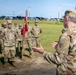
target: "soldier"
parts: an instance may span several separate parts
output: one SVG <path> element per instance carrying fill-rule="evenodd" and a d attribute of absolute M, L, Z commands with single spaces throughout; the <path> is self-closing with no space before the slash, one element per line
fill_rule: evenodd
<path fill-rule="evenodd" d="M 40 45 L 40 35 L 42 32 L 42 31 L 39 25 L 38 26 L 38 21 L 36 19 L 35 24 L 32 29 L 33 36 L 34 38 L 34 42 L 36 43 L 36 47 L 39 47 Z"/>
<path fill-rule="evenodd" d="M 44 55 L 43 56 L 43 57 L 50 62 L 52 62 L 57 65 L 57 75 L 76 75 L 76 10 L 68 10 L 65 12 L 64 21 L 64 31 L 62 35 L 60 37 L 58 43 L 54 42 L 52 46 L 55 48 L 56 48 L 56 53 L 54 55 L 51 53 L 49 53 L 45 51 L 44 50 L 41 45 L 39 48 L 34 47 L 32 48 L 33 50 L 38 52 Z"/>
<path fill-rule="evenodd" d="M 15 43 L 16 39 L 16 33 L 14 29 L 13 30 L 11 21 L 8 21 L 8 29 L 7 27 L 6 32 L 1 33 L 3 34 L 3 38 L 2 41 L 3 39 L 4 51 L 4 62 L 7 63 L 8 63 L 8 58 L 10 53 L 11 58 L 10 61 L 14 61 L 15 56 L 16 52 L 15 48 L 16 42 Z"/>
<path fill-rule="evenodd" d="M 3 43 L 2 37 L 3 39 L 3 33 L 6 32 L 7 28 L 7 22 L 3 22 L 5 23 L 2 23 L 0 30 L 0 43 L 1 49 L 1 53 L 4 53 L 3 46 L 4 48 Z"/>
<path fill-rule="evenodd" d="M 29 57 L 32 58 L 34 57 L 34 54 L 32 49 L 33 45 L 33 41 L 32 40 L 33 36 L 32 31 L 32 27 L 28 26 L 28 31 L 26 32 L 23 42 L 24 40 L 23 49 L 25 49 L 25 48 L 28 44 L 29 50 Z M 29 22 L 28 20 L 28 24 L 29 26 Z"/>
<path fill-rule="evenodd" d="M 2 38 L 2 27 L 0 27 L 0 53 L 2 53 L 2 43 L 3 45 Z M 3 25 L 3 24 L 2 23 L 2 25 Z"/>
<path fill-rule="evenodd" d="M 2 30 L 5 32 L 7 29 L 7 22 L 4 22 L 2 25 Z"/>
<path fill-rule="evenodd" d="M 21 55 L 20 56 L 22 55 L 20 54 L 22 49 L 22 44 L 23 36 L 21 35 L 22 25 L 23 24 L 19 24 L 19 27 L 17 31 L 16 29 L 17 33 L 17 38 L 16 43 L 17 53 Z"/>
<path fill-rule="evenodd" d="M 19 28 L 17 23 L 15 21 L 14 26 L 14 30 L 15 28 L 17 32 L 18 29 Z"/>

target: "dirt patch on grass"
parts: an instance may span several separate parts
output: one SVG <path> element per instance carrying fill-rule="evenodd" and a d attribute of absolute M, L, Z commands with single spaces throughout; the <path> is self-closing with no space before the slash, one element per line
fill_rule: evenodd
<path fill-rule="evenodd" d="M 41 57 L 38 57 L 34 59 L 26 58 L 25 59 L 25 60 L 16 59 L 16 62 L 12 63 L 16 66 L 12 66 L 12 65 L 8 63 L 6 66 L 2 65 L 0 65 L 0 75 L 56 75 L 55 66 L 54 68 L 53 64 L 50 64 L 45 60 Z"/>

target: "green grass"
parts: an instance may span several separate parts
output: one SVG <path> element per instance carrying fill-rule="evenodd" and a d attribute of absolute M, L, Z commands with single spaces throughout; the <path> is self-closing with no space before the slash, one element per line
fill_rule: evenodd
<path fill-rule="evenodd" d="M 51 44 L 55 41 L 58 41 L 60 34 L 61 36 L 61 31 L 63 27 L 63 23 L 62 22 L 54 21 L 38 21 L 38 22 L 42 29 L 42 32 L 40 40 L 42 45 L 44 49 L 44 50 L 53 52 L 56 51 L 52 48 Z M 15 21 L 16 22 L 19 24 L 24 24 L 24 21 L 22 20 L 14 20 L 12 21 L 13 25 Z M 33 26 L 34 25 L 34 21 L 28 21 L 31 23 L 28 25 Z M 4 22 L 6 22 L 6 20 L 0 20 L 0 24 Z"/>
<path fill-rule="evenodd" d="M 51 52 L 54 53 L 55 51 L 55 49 L 53 49 L 51 44 L 55 41 L 58 41 L 60 34 L 61 36 L 61 31 L 63 27 L 63 23 L 62 22 L 54 21 L 38 21 L 39 24 L 42 29 L 42 32 L 40 38 L 41 36 L 40 40 L 43 47 L 45 51 Z M 24 21 L 22 20 L 13 20 L 12 22 L 13 26 L 15 21 L 16 22 L 19 24 L 24 24 Z M 29 26 L 33 26 L 34 25 L 34 21 L 29 21 Z M 6 22 L 8 21 L 5 20 L 0 20 L 0 26 L 1 24 L 1 23 Z M 3 64 L 1 62 L 0 60 L 0 64 Z M 1 57 L 2 57 L 1 53 L 0 56 Z"/>
<path fill-rule="evenodd" d="M 58 41 L 59 37 L 61 34 L 62 24 L 60 25 L 56 25 L 55 22 L 52 23 L 50 22 L 46 24 L 41 25 L 43 24 L 40 24 L 41 28 L 42 26 L 43 33 L 41 35 L 41 42 L 44 48 L 44 50 L 54 52 L 56 50 L 53 49 L 51 44 L 55 41 Z"/>

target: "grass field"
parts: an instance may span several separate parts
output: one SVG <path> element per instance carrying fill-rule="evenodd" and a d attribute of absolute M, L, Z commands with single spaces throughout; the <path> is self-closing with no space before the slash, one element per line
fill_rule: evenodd
<path fill-rule="evenodd" d="M 63 27 L 63 22 L 53 21 L 38 21 L 38 22 L 42 29 L 42 32 L 40 40 L 42 45 L 44 49 L 44 50 L 54 52 L 55 51 L 52 47 L 51 45 L 53 43 L 51 42 L 58 41 L 60 34 L 61 36 L 61 31 Z M 13 20 L 13 23 L 16 22 L 19 24 L 23 24 L 25 22 L 22 20 Z M 31 23 L 28 25 L 33 26 L 34 25 L 34 21 L 28 21 Z M 7 20 L 0 20 L 0 24 L 6 21 Z"/>

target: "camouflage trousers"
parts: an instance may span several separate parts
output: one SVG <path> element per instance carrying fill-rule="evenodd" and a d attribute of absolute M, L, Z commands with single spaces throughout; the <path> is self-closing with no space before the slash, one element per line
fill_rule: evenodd
<path fill-rule="evenodd" d="M 16 43 L 16 49 L 17 47 L 20 52 L 22 50 L 20 50 L 22 47 L 22 40 L 17 40 Z"/>
<path fill-rule="evenodd" d="M 9 54 L 12 61 L 13 58 L 15 58 L 16 51 L 15 46 L 10 46 L 12 47 L 4 47 L 4 61 L 7 62 L 8 62 Z"/>
<path fill-rule="evenodd" d="M 4 40 L 0 39 L 0 53 L 3 53 L 3 41 Z"/>
<path fill-rule="evenodd" d="M 34 45 L 37 47 L 41 46 L 40 45 L 40 38 L 39 37 L 35 37 L 34 40 Z"/>
<path fill-rule="evenodd" d="M 33 45 L 33 41 L 31 39 L 27 40 L 29 39 L 25 39 L 23 42 L 23 49 L 25 49 L 28 44 L 29 51 L 29 55 L 33 54 L 33 50 L 32 49 Z"/>

